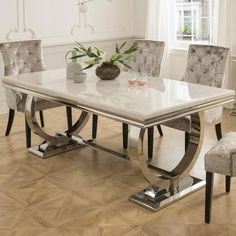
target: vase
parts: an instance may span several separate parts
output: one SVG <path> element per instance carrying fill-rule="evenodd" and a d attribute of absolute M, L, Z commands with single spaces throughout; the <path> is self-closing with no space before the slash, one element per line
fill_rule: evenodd
<path fill-rule="evenodd" d="M 67 63 L 66 74 L 66 78 L 69 80 L 74 80 L 74 77 L 77 77 L 77 75 L 83 73 L 83 68 L 77 60 L 78 59 L 74 58 L 77 55 L 75 50 L 73 50 L 68 52 L 67 52 L 65 56 L 65 59 Z M 68 56 L 71 52 L 71 56 L 73 59 L 72 58 L 70 62 L 68 59 L 69 59 Z"/>
<path fill-rule="evenodd" d="M 116 78 L 120 75 L 120 71 L 121 72 L 119 67 L 113 64 L 102 64 L 102 65 L 97 67 L 96 69 L 96 73 L 97 77 L 103 80 L 112 80 Z"/>

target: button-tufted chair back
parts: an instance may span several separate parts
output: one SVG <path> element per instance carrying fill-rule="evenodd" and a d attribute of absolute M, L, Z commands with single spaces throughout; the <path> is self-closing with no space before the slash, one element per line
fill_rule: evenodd
<path fill-rule="evenodd" d="M 26 41 L 16 41 L 0 43 L 0 50 L 2 54 L 4 65 L 4 72 L 5 76 L 22 74 L 27 73 L 36 72 L 44 70 L 43 56 L 41 44 L 41 40 L 28 40 Z M 24 112 L 24 110 L 26 95 L 22 93 L 10 89 L 6 89 L 6 99 L 9 110 L 10 109 L 19 111 Z M 45 107 L 39 106 L 40 109 Z"/>
<path fill-rule="evenodd" d="M 182 79 L 183 81 L 209 86 L 217 87 L 222 88 L 224 81 L 224 75 L 226 67 L 227 60 L 230 52 L 229 48 L 207 45 L 190 45 L 189 48 L 187 69 Z M 204 123 L 208 125 L 215 125 L 217 137 L 219 140 L 222 136 L 221 127 L 221 123 L 223 111 L 223 107 L 216 107 L 209 110 L 204 111 Z M 184 131 L 187 133 L 191 133 L 191 119 L 189 116 L 164 123 L 169 127 Z M 185 143 L 187 140 L 186 146 L 189 141 L 186 135 Z"/>
<path fill-rule="evenodd" d="M 134 71 L 139 72 L 144 72 L 152 76 L 158 77 L 160 73 L 162 59 L 165 45 L 164 42 L 160 41 L 142 40 L 137 40 L 134 42 L 138 44 L 137 45 L 139 49 L 131 60 L 130 65 Z"/>
<path fill-rule="evenodd" d="M 201 45 L 190 45 L 189 47 L 188 62 L 186 72 L 182 80 L 184 81 L 210 86 L 218 87 L 222 87 L 223 83 L 224 75 L 226 67 L 226 63 L 229 55 L 230 50 L 231 49 L 217 46 Z"/>
<path fill-rule="evenodd" d="M 5 67 L 4 68 L 4 73 L 6 76 L 9 75 L 15 75 L 25 73 L 35 72 L 44 70 L 44 66 L 42 57 L 42 53 L 41 40 L 28 40 L 26 41 L 20 41 L 1 43 L 0 45 L 0 49 L 2 54 Z"/>

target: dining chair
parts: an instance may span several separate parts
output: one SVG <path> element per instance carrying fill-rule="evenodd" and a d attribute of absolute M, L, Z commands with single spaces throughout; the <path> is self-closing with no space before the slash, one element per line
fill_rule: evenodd
<path fill-rule="evenodd" d="M 222 88 L 224 84 L 224 77 L 226 66 L 230 51 L 230 49 L 228 48 L 218 46 L 206 45 L 190 45 L 189 47 L 187 68 L 182 80 L 186 82 L 216 87 Z M 223 107 L 219 107 L 204 111 L 204 121 L 206 125 L 215 125 L 216 136 L 219 141 L 222 137 L 222 131 L 221 124 L 223 109 Z M 185 150 L 187 149 L 189 141 L 191 130 L 191 120 L 190 116 L 186 116 L 172 121 L 166 122 L 163 125 L 185 132 Z"/>
<path fill-rule="evenodd" d="M 27 73 L 36 72 L 45 70 L 44 68 L 43 55 L 41 43 L 41 40 L 28 40 L 24 41 L 15 41 L 0 43 L 0 50 L 2 54 L 4 65 L 4 76 L 17 75 Z M 6 89 L 6 97 L 7 105 L 9 109 L 9 113 L 8 122 L 5 134 L 6 137 L 10 134 L 14 119 L 15 111 L 24 112 L 25 110 L 26 94 L 15 91 L 11 89 Z M 36 111 L 39 111 L 41 124 L 42 128 L 44 125 L 43 109 L 44 110 L 57 107 L 62 105 L 45 100 L 41 99 L 36 99 Z M 26 145 L 28 149 L 31 145 L 31 131 L 25 118 Z M 67 115 L 67 119 L 68 127 L 72 127 L 72 112 L 71 108 L 67 107 L 66 109 Z"/>
<path fill-rule="evenodd" d="M 206 153 L 205 158 L 206 181 L 205 202 L 205 222 L 209 224 L 211 222 L 212 200 L 213 191 L 214 173 L 220 174 L 225 176 L 225 189 L 226 193 L 230 193 L 231 183 L 231 177 L 236 177 L 236 132 L 232 132 L 225 135 L 211 150 Z"/>
<path fill-rule="evenodd" d="M 150 76 L 157 77 L 159 76 L 160 72 L 162 59 L 165 46 L 165 43 L 162 41 L 140 40 L 136 40 L 133 42 L 137 44 L 138 50 L 134 55 L 129 62 L 129 65 L 135 73 L 136 72 L 145 73 Z M 154 128 L 153 127 L 148 129 L 148 157 L 150 158 L 152 157 Z M 124 123 L 122 124 L 123 136 L 123 148 L 126 149 L 128 148 L 128 131 L 129 129 L 128 124 Z M 96 140 L 97 132 L 98 115 L 93 115 L 92 126 L 92 138 Z M 160 125 L 158 125 L 157 128 L 159 132 L 160 136 L 164 136 Z"/>

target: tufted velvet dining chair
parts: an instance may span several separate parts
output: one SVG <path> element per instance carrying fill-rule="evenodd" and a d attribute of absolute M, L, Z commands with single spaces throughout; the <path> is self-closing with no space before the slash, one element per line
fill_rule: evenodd
<path fill-rule="evenodd" d="M 213 193 L 214 177 L 214 173 L 226 176 L 225 177 L 225 192 L 230 194 L 231 186 L 231 177 L 236 177 L 236 134 L 234 131 L 223 136 L 221 140 L 217 142 L 217 144 L 213 147 L 206 153 L 204 161 L 205 165 L 206 177 L 205 203 L 205 223 L 211 223 L 212 199 Z"/>
<path fill-rule="evenodd" d="M 230 50 L 229 48 L 207 45 L 190 45 L 189 48 L 187 68 L 182 80 L 187 82 L 209 86 L 218 87 L 220 88 L 223 87 L 224 79 L 224 75 L 226 67 L 227 60 L 229 56 Z M 220 140 L 222 136 L 221 122 L 223 110 L 222 106 L 205 111 L 204 114 L 205 124 L 210 125 L 214 125 L 215 127 L 217 139 Z M 187 148 L 191 131 L 191 118 L 188 116 L 176 120 L 164 123 L 166 126 L 180 130 L 185 132 L 185 149 Z"/>
<path fill-rule="evenodd" d="M 20 41 L 0 43 L 0 50 L 2 54 L 4 65 L 4 76 L 17 75 L 27 73 L 42 71 L 44 70 L 43 54 L 41 44 L 41 40 L 28 40 L 24 41 Z M 10 89 L 6 89 L 6 99 L 9 110 L 9 115 L 7 127 L 5 135 L 7 137 L 10 133 L 14 119 L 15 111 L 24 112 L 25 110 L 26 94 L 15 91 Z M 40 119 L 42 127 L 44 126 L 43 111 L 44 110 L 60 106 L 59 104 L 48 101 L 41 99 L 37 99 L 36 104 L 36 111 L 39 111 L 40 115 Z M 25 121 L 26 143 L 27 148 L 31 146 L 31 132 L 26 120 Z M 71 109 L 67 107 L 67 118 L 68 126 L 71 127 L 72 125 L 72 120 Z"/>
<path fill-rule="evenodd" d="M 132 58 L 129 63 L 134 72 L 145 72 L 148 76 L 158 77 L 160 73 L 162 59 L 165 46 L 164 42 L 162 41 L 140 40 L 135 40 L 134 43 L 136 43 L 138 48 L 138 50 Z M 149 127 L 148 132 L 148 155 L 150 159 L 152 157 L 153 141 L 153 133 L 154 129 Z M 122 125 L 123 131 L 123 148 L 126 149 L 128 148 L 128 124 L 123 123 Z M 97 123 L 98 119 L 97 115 L 93 115 L 92 134 L 92 138 L 95 139 L 97 135 Z M 160 135 L 163 136 L 163 133 L 160 125 L 157 126 Z"/>

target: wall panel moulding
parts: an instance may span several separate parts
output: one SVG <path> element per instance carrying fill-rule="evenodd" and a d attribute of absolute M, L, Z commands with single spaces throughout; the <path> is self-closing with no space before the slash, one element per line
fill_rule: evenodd
<path fill-rule="evenodd" d="M 77 31 L 83 27 L 86 29 L 90 29 L 91 33 L 95 33 L 95 29 L 94 28 L 91 24 L 87 23 L 87 19 L 88 9 L 89 6 L 87 5 L 97 0 L 78 0 L 77 6 L 78 8 L 78 23 L 72 27 L 71 32 L 72 35 L 75 35 Z M 108 0 L 106 1 L 110 2 L 113 0 Z"/>
<path fill-rule="evenodd" d="M 7 33 L 6 38 L 7 40 L 11 40 L 16 34 L 17 36 L 17 38 L 25 37 L 26 36 L 32 38 L 36 38 L 36 34 L 34 30 L 26 26 L 26 15 L 25 4 L 25 0 L 15 0 L 17 1 L 16 6 L 16 12 L 17 18 L 16 27 L 12 29 Z"/>

